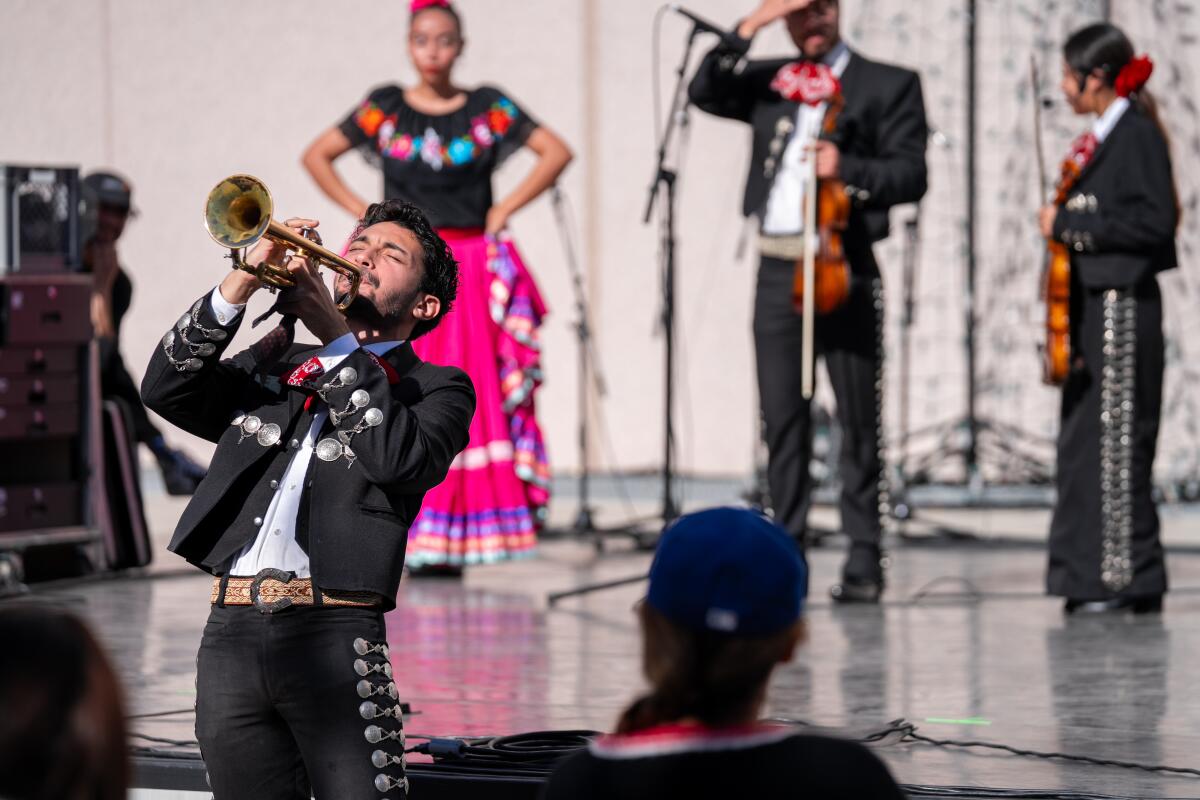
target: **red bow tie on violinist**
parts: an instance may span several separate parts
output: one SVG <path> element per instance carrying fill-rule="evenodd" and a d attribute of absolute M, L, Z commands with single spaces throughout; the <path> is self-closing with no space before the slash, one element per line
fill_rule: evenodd
<path fill-rule="evenodd" d="M 807 61 L 790 63 L 780 68 L 769 86 L 787 100 L 804 103 L 815 107 L 830 100 L 842 91 L 840 82 L 830 67 L 822 63 Z"/>

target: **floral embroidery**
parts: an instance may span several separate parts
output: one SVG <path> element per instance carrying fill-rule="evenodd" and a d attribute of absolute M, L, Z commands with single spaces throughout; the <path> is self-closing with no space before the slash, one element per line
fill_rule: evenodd
<path fill-rule="evenodd" d="M 355 121 L 367 136 L 375 136 L 379 130 L 381 125 L 385 121 L 385 116 L 381 108 L 373 102 L 365 101 L 358 111 L 356 115 Z"/>
<path fill-rule="evenodd" d="M 445 142 L 431 127 L 419 136 L 397 132 L 397 114 L 385 115 L 381 107 L 370 101 L 365 101 L 356 114 L 355 121 L 365 134 L 376 139 L 378 151 L 385 157 L 407 161 L 414 161 L 419 158 L 435 170 L 441 170 L 445 165 L 460 166 L 468 164 L 482 156 L 485 151 L 503 140 L 512 128 L 521 113 L 509 99 L 501 97 L 494 102 L 488 110 L 471 118 L 469 132 Z"/>
<path fill-rule="evenodd" d="M 436 171 L 441 169 L 444 163 L 442 143 L 440 138 L 436 131 L 431 128 L 427 128 L 423 137 L 416 146 L 423 161 Z"/>

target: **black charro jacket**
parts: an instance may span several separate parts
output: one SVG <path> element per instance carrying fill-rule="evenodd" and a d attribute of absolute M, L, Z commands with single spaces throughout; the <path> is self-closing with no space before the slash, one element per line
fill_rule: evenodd
<path fill-rule="evenodd" d="M 834 139 L 840 151 L 841 175 L 855 204 L 844 245 L 854 273 L 874 275 L 878 273 L 870 245 L 888 235 L 888 209 L 897 204 L 919 201 L 928 188 L 925 155 L 928 131 L 919 76 L 910 70 L 873 61 L 853 52 L 841 78 L 845 103 Z M 751 41 L 732 37 L 707 53 L 689 87 L 689 100 L 707 113 L 751 124 L 753 141 L 743 200 L 743 215 L 752 216 L 763 214 L 775 175 L 770 167 L 771 143 L 778 137 L 782 120 L 795 121 L 798 103 L 785 99 L 769 85 L 779 69 L 796 58 L 783 58 L 742 62 Z"/>
<path fill-rule="evenodd" d="M 1178 266 L 1175 237 L 1178 217 L 1168 144 L 1156 124 L 1133 103 L 1122 115 L 1080 175 L 1056 217 L 1053 236 L 1070 247 L 1073 278 L 1089 289 L 1128 288 L 1159 272 Z"/>
<path fill-rule="evenodd" d="M 327 392 L 331 408 L 346 409 L 352 391 L 365 390 L 371 398 L 366 408 L 342 422 L 342 431 L 363 418 L 367 407 L 381 411 L 382 422 L 355 435 L 351 444 L 357 459 L 349 468 L 345 459 L 329 462 L 313 457 L 306 477 L 296 529 L 298 543 L 308 555 L 314 582 L 324 590 L 375 592 L 391 607 L 399 585 L 409 528 L 418 512 L 425 492 L 444 480 L 454 458 L 466 445 L 476 400 L 470 380 L 460 369 L 426 364 L 406 342 L 380 357 L 392 368 L 390 376 L 364 348 L 355 349 L 331 374 L 316 378 L 318 386 L 331 382 L 344 367 L 352 367 L 358 375 L 352 384 Z M 144 404 L 183 430 L 218 444 L 208 472 L 177 524 L 169 549 L 210 573 L 221 574 L 244 547 L 254 539 L 274 492 L 274 482 L 281 478 L 294 452 L 293 441 L 306 435 L 313 416 L 304 408 L 307 395 L 281 385 L 281 380 L 322 348 L 294 344 L 275 366 L 261 370 L 250 349 L 228 359 L 220 358 L 245 314 L 226 327 L 217 320 L 207 295 L 191 307 L 198 326 L 189 333 L 189 341 L 206 342 L 201 328 L 224 331 L 228 337 L 211 341 L 216 351 L 201 359 L 197 372 L 179 371 L 167 357 L 167 350 L 178 363 L 192 355 L 176 327 L 156 348 L 141 385 Z M 232 422 L 245 414 L 281 428 L 280 443 L 264 447 L 252 435 L 239 442 L 243 430 Z M 327 420 L 321 438 L 335 435 L 333 423 Z"/>

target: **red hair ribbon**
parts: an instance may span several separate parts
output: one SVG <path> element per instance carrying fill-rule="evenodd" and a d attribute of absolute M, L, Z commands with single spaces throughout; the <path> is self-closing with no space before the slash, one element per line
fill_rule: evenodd
<path fill-rule="evenodd" d="M 1119 97 L 1126 97 L 1140 90 L 1149 79 L 1153 71 L 1154 64 L 1146 54 L 1132 59 L 1121 69 L 1116 77 L 1114 85 L 1116 93 Z"/>
<path fill-rule="evenodd" d="M 446 0 L 411 0 L 410 5 L 410 13 L 414 14 L 428 8 L 449 8 L 451 3 Z"/>

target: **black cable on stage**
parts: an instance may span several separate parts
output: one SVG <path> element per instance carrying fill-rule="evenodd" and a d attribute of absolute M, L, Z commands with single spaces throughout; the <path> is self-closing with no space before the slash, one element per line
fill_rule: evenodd
<path fill-rule="evenodd" d="M 956 786 L 932 786 L 905 784 L 899 784 L 905 795 L 912 800 L 920 800 L 924 798 L 986 798 L 990 800 L 997 798 L 1011 798 L 1017 800 L 1131 800 L 1130 798 L 1054 789 L 1023 789 Z M 1165 798 L 1137 798 L 1137 800 L 1168 800 Z"/>
<path fill-rule="evenodd" d="M 1157 765 L 1065 753 L 1054 751 L 1040 751 L 1015 747 L 1006 744 L 963 740 L 937 739 L 918 733 L 916 725 L 902 718 L 893 721 L 885 728 L 870 735 L 865 741 L 876 741 L 894 733 L 902 734 L 900 742 L 915 741 L 939 747 L 974 748 L 1000 751 L 1019 756 L 1050 760 L 1062 760 L 1101 766 L 1106 766 L 1150 772 L 1200 777 L 1200 769 Z"/>
<path fill-rule="evenodd" d="M 452 738 L 430 737 L 428 741 L 407 751 L 431 755 L 438 760 L 504 764 L 520 764 L 526 766 L 539 766 L 548 769 L 560 759 L 587 746 L 588 742 L 600 734 L 594 731 L 583 730 L 539 731 L 506 736 L 471 738 Z"/>

